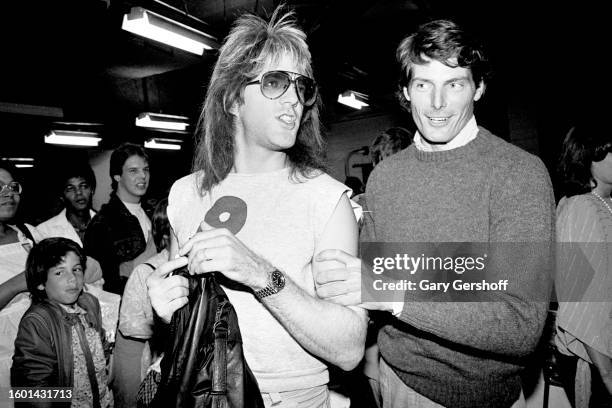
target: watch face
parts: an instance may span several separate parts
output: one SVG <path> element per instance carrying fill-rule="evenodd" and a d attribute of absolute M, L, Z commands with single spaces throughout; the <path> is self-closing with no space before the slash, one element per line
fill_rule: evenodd
<path fill-rule="evenodd" d="M 285 277 L 280 271 L 276 270 L 271 273 L 270 279 L 271 278 L 272 285 L 278 289 L 282 289 L 284 287 L 285 283 Z"/>

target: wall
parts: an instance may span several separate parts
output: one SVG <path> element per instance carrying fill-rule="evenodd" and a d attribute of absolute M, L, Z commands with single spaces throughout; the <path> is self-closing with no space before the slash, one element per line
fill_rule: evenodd
<path fill-rule="evenodd" d="M 93 199 L 93 207 L 97 212 L 103 204 L 109 201 L 111 190 L 111 179 L 109 175 L 109 170 L 110 156 L 113 150 L 106 150 L 104 151 L 90 152 L 89 161 L 96 178 L 97 187 Z"/>

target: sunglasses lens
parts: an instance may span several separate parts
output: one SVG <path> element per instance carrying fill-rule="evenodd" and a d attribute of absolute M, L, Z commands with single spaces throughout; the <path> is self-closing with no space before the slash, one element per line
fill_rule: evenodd
<path fill-rule="evenodd" d="M 275 99 L 279 97 L 286 91 L 290 84 L 290 79 L 287 73 L 277 71 L 273 71 L 267 73 L 262 76 L 261 83 L 261 87 L 263 95 L 271 99 Z"/>
<path fill-rule="evenodd" d="M 264 96 L 270 99 L 277 99 L 285 93 L 289 87 L 292 81 L 289 73 L 282 71 L 272 71 L 264 74 L 261 80 L 261 89 Z M 295 80 L 295 84 L 296 92 L 301 103 L 306 106 L 312 105 L 316 99 L 316 87 L 314 81 L 307 77 L 299 75 Z"/>
<path fill-rule="evenodd" d="M 8 184 L 1 187 L 2 194 L 12 193 L 15 194 L 20 194 L 22 191 L 21 185 L 17 182 L 12 182 Z"/>
<path fill-rule="evenodd" d="M 21 187 L 21 185 L 17 182 L 13 182 L 9 184 L 9 189 L 13 192 L 17 194 L 20 194 L 22 190 Z"/>
<path fill-rule="evenodd" d="M 297 92 L 300 97 L 301 101 L 305 106 L 309 106 L 313 104 L 316 98 L 316 90 L 315 85 L 313 80 L 305 76 L 301 76 L 296 79 L 296 86 Z"/>

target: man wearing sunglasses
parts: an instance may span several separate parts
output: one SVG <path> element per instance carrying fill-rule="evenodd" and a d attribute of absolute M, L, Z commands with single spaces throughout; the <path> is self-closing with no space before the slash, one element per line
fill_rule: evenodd
<path fill-rule="evenodd" d="M 473 37 L 452 21 L 436 20 L 425 24 L 400 43 L 396 54 L 402 69 L 400 101 L 410 112 L 418 130 L 411 146 L 378 164 L 370 176 L 365 194 L 366 216 L 361 238 L 363 249 L 369 241 L 390 249 L 389 243 L 402 243 L 401 252 L 418 257 L 424 252 L 437 253 L 439 259 L 461 262 L 467 254 L 482 258 L 484 273 L 437 268 L 403 270 L 397 277 L 415 283 L 414 289 L 377 295 L 370 291 L 362 293 L 361 282 L 369 282 L 373 272 L 355 258 L 339 252 L 322 254 L 320 259 L 344 261 L 347 266 L 323 276 L 317 294 L 339 304 L 360 304 L 368 309 L 385 311 L 388 319 L 378 334 L 380 353 L 380 383 L 383 407 L 446 407 L 463 408 L 486 407 L 525 407 L 521 388 L 521 374 L 529 355 L 534 351 L 543 329 L 550 291 L 551 254 L 554 226 L 554 203 L 551 184 L 546 168 L 538 158 L 502 140 L 476 124 L 474 105 L 483 95 L 489 70 L 484 51 Z M 455 291 L 425 291 L 419 282 L 440 282 L 469 281 L 474 273 L 490 282 L 495 277 L 508 280 L 508 288 Z M 459 247 L 468 253 L 458 255 L 454 252 Z"/>
<path fill-rule="evenodd" d="M 231 282 L 224 288 L 237 313 L 242 336 L 245 358 L 256 378 L 266 406 L 285 407 L 289 406 L 326 407 L 329 399 L 327 362 L 348 370 L 354 368 L 363 356 L 367 316 L 363 310 L 333 304 L 316 298 L 314 276 L 335 264 L 314 261 L 315 254 L 326 249 L 340 249 L 355 255 L 357 247 L 357 227 L 345 187 L 322 171 L 323 146 L 319 126 L 319 101 L 304 32 L 297 28 L 292 13 L 285 14 L 277 9 L 268 23 L 256 16 L 244 16 L 238 19 L 221 50 L 209 84 L 202 113 L 192 174 L 175 182 L 169 196 L 168 215 L 174 234 L 171 246 L 171 261 L 158 269 L 148 281 L 151 304 L 162 319 L 169 321 L 173 312 L 187 303 L 187 279 L 178 276 L 164 277 L 173 269 L 187 264 L 192 275 L 220 271 Z"/>

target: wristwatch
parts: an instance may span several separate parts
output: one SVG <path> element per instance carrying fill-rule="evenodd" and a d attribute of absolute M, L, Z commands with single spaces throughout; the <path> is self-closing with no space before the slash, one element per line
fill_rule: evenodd
<path fill-rule="evenodd" d="M 269 273 L 268 278 L 268 283 L 266 287 L 260 290 L 255 292 L 255 296 L 260 300 L 268 296 L 275 294 L 279 292 L 284 288 L 285 284 L 285 277 L 283 273 L 277 269 L 276 269 Z"/>

